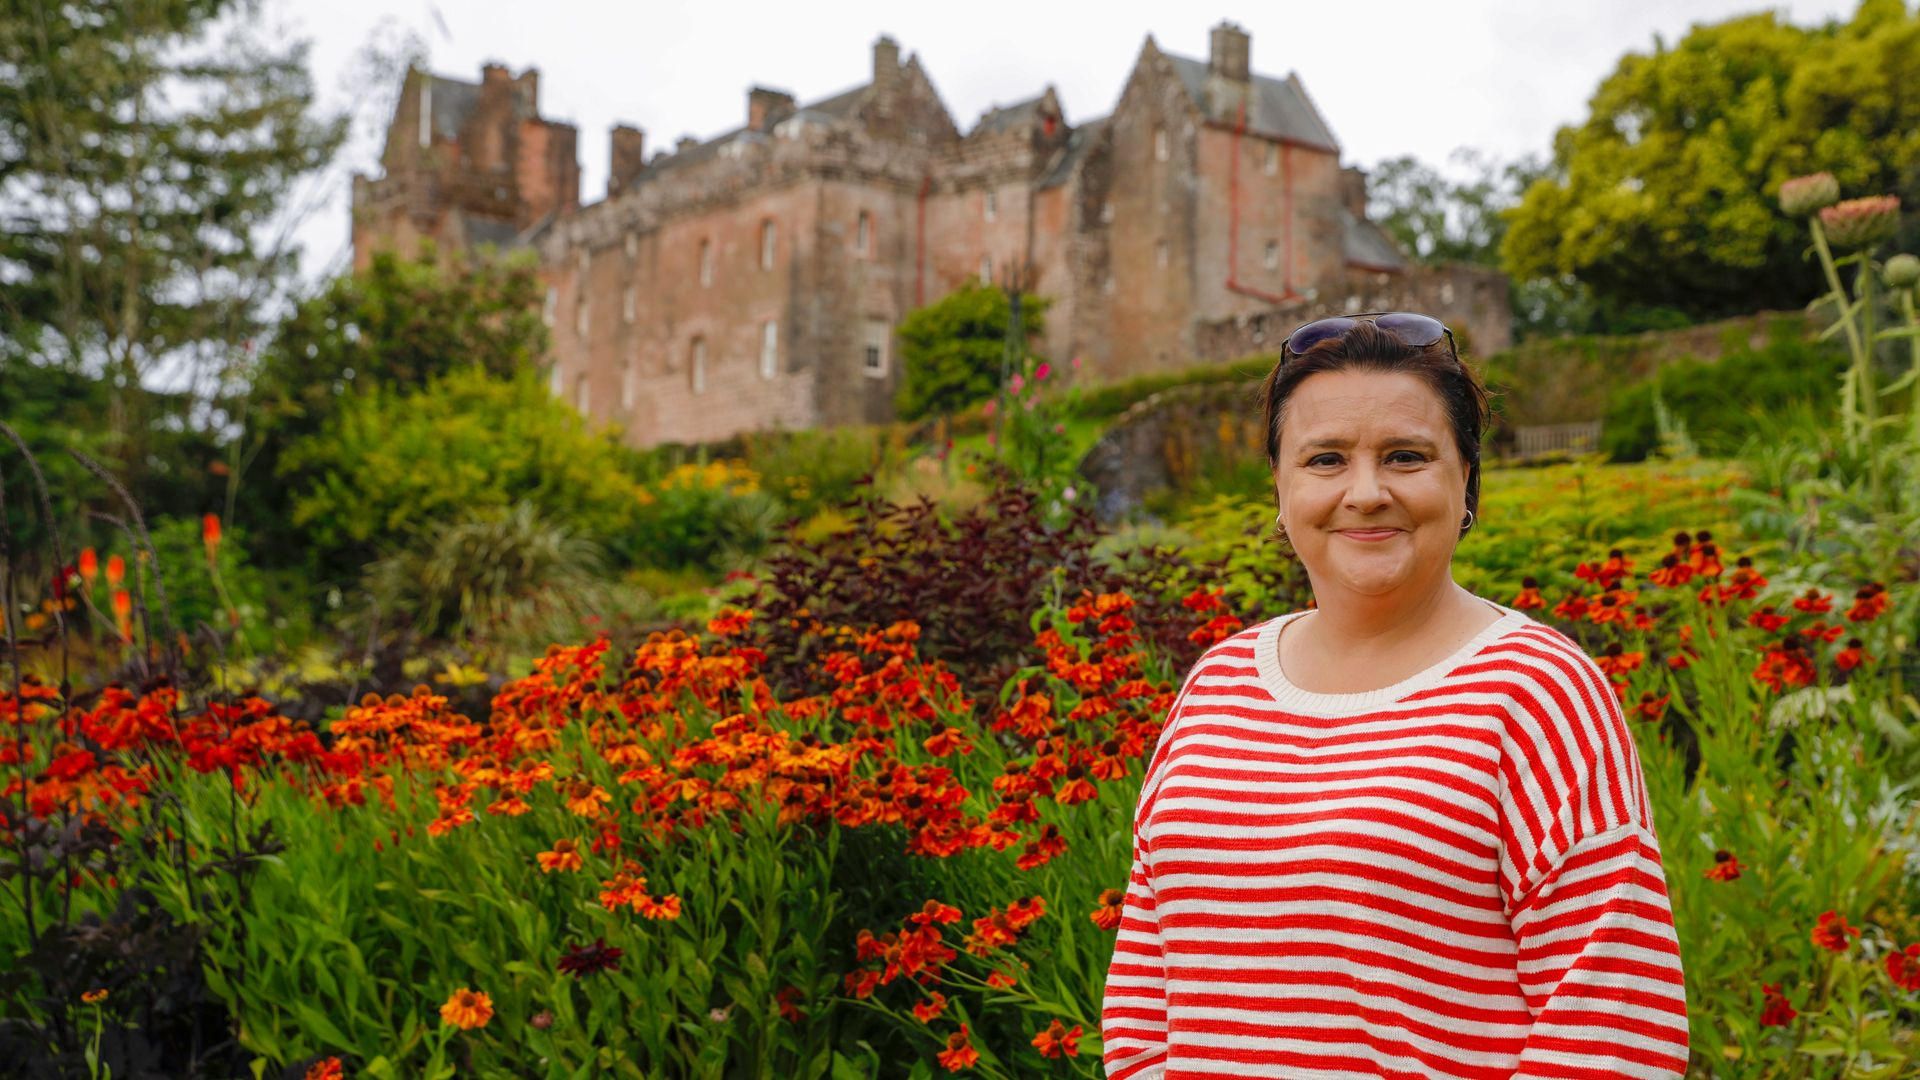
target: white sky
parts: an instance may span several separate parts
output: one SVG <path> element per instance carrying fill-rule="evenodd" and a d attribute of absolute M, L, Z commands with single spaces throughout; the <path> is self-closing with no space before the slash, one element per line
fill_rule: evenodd
<path fill-rule="evenodd" d="M 1457 147 L 1474 147 L 1503 159 L 1547 151 L 1555 128 L 1584 118 L 1586 100 L 1625 51 L 1650 51 L 1656 32 L 1671 44 L 1692 25 L 1770 6 L 1803 25 L 1850 15 L 1852 0 L 1807 0 L 1770 4 L 1748 0 L 1614 0 L 1578 4 L 1557 0 L 1354 0 L 1341 4 L 1222 2 L 1209 6 L 1115 0 L 1097 6 L 978 0 L 952 5 L 852 0 L 825 5 L 761 0 L 644 0 L 626 3 L 536 0 L 275 0 L 268 14 L 289 32 L 312 40 L 311 64 L 323 103 L 335 109 L 376 100 L 391 90 L 356 81 L 355 59 L 371 41 L 418 37 L 435 73 L 476 82 L 484 60 L 541 69 L 541 112 L 579 127 L 583 201 L 597 201 L 605 190 L 609 127 L 620 121 L 644 128 L 650 154 L 685 133 L 707 138 L 743 123 L 747 90 L 754 83 L 790 91 L 805 103 L 867 81 L 872 40 L 886 32 L 918 56 L 963 132 L 987 109 L 1056 86 L 1071 124 L 1109 112 L 1148 32 L 1166 51 L 1205 58 L 1210 27 L 1227 17 L 1250 31 L 1253 68 L 1266 75 L 1297 71 L 1341 143 L 1346 163 L 1364 165 L 1408 153 L 1440 166 Z M 322 206 L 298 229 L 309 275 L 343 267 L 347 255 L 348 170 L 373 171 L 387 116 L 367 117 L 366 109 L 340 168 L 316 187 Z"/>

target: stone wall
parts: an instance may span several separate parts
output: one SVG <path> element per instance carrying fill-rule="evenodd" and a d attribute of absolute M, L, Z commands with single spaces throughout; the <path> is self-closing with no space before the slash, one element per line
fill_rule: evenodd
<path fill-rule="evenodd" d="M 1299 324 L 1319 318 L 1359 311 L 1409 310 L 1433 314 L 1451 327 L 1464 355 L 1479 360 L 1511 346 L 1511 322 L 1507 278 L 1499 272 L 1472 267 L 1455 266 L 1439 268 L 1420 267 L 1400 274 L 1352 271 L 1315 290 L 1312 298 L 1232 318 L 1213 321 L 1197 328 L 1194 355 L 1197 361 L 1214 362 L 1249 355 L 1278 352 L 1284 336 Z"/>
<path fill-rule="evenodd" d="M 1081 462 L 1078 470 L 1099 491 L 1098 514 L 1105 521 L 1123 517 L 1156 492 L 1187 489 L 1200 474 L 1234 463 L 1265 463 L 1261 404 L 1258 398 L 1258 381 L 1181 386 L 1157 393 L 1135 404 L 1119 416 Z"/>

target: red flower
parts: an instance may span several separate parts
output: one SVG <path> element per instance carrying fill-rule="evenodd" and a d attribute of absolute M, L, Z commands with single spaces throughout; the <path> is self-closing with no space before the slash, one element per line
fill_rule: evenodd
<path fill-rule="evenodd" d="M 1800 631 L 1800 635 L 1810 640 L 1817 640 L 1830 643 L 1839 639 L 1844 630 L 1840 624 L 1828 625 L 1823 621 L 1818 621 Z"/>
<path fill-rule="evenodd" d="M 1860 930 L 1847 924 L 1844 918 L 1835 911 L 1830 910 L 1819 917 L 1817 925 L 1811 933 L 1811 940 L 1818 947 L 1836 952 L 1845 952 L 1849 946 L 1849 938 L 1859 936 Z"/>
<path fill-rule="evenodd" d="M 996 970 L 988 976 L 986 981 L 989 988 L 1004 989 L 1009 988 L 1015 985 L 1017 981 L 1015 976 L 1007 972 Z"/>
<path fill-rule="evenodd" d="M 939 1063 L 951 1072 L 959 1072 L 977 1063 L 980 1055 L 969 1043 L 968 1026 L 963 1023 L 958 1030 L 947 1039 L 947 1048 L 937 1055 Z"/>
<path fill-rule="evenodd" d="M 1885 586 L 1876 582 L 1862 587 L 1856 591 L 1854 602 L 1846 614 L 1846 618 L 1850 621 L 1858 622 L 1871 621 L 1888 610 L 1890 602 Z"/>
<path fill-rule="evenodd" d="M 592 945 L 568 946 L 556 965 L 561 973 L 570 974 L 577 978 L 605 971 L 617 971 L 625 950 L 607 945 L 603 938 L 597 938 Z"/>
<path fill-rule="evenodd" d="M 1090 920 L 1102 930 L 1112 930 L 1118 927 L 1123 917 L 1125 892 L 1118 889 L 1106 889 L 1100 894 L 1097 907 L 1089 916 Z"/>
<path fill-rule="evenodd" d="M 1582 594 L 1575 593 L 1568 596 L 1552 608 L 1552 613 L 1555 617 L 1569 621 L 1579 620 L 1587 614 L 1589 607 L 1589 602 Z"/>
<path fill-rule="evenodd" d="M 1656 585 L 1663 587 L 1676 587 L 1686 584 L 1694 575 L 1693 566 L 1685 560 L 1684 552 L 1664 556 L 1659 566 L 1648 574 L 1649 580 Z"/>
<path fill-rule="evenodd" d="M 317 1061 L 310 1065 L 304 1074 L 303 1080 L 343 1080 L 344 1075 L 342 1061 L 336 1056 Z"/>
<path fill-rule="evenodd" d="M 1657 697 L 1650 691 L 1643 692 L 1635 709 L 1635 714 L 1645 720 L 1658 720 L 1664 713 L 1669 703 L 1671 695 L 1661 695 Z"/>
<path fill-rule="evenodd" d="M 1809 588 L 1806 593 L 1795 599 L 1792 606 L 1800 612 L 1811 614 L 1824 614 L 1831 611 L 1833 602 L 1831 595 L 1822 593 L 1816 588 Z"/>
<path fill-rule="evenodd" d="M 1885 965 L 1890 979 L 1901 989 L 1909 991 L 1920 991 L 1920 942 L 1908 946 L 1902 951 L 1890 953 L 1886 958 Z"/>
<path fill-rule="evenodd" d="M 1057 826 L 1048 823 L 1043 828 L 1039 837 L 1027 844 L 1016 861 L 1017 867 L 1022 870 L 1031 870 L 1040 866 L 1064 853 L 1068 847 L 1066 839 L 1060 835 Z"/>
<path fill-rule="evenodd" d="M 1748 616 L 1747 623 L 1771 635 L 1789 622 L 1788 617 L 1778 614 L 1772 604 L 1757 609 Z"/>
<path fill-rule="evenodd" d="M 1509 606 L 1520 611 L 1543 609 L 1548 605 L 1539 592 L 1539 583 L 1533 576 L 1524 577 L 1521 589 Z"/>
<path fill-rule="evenodd" d="M 1644 652 L 1626 652 L 1620 642 L 1611 642 L 1597 659 L 1598 666 L 1610 677 L 1626 675 L 1639 668 L 1644 660 Z"/>
<path fill-rule="evenodd" d="M 1865 651 L 1862 641 L 1856 637 L 1848 640 L 1846 647 L 1835 655 L 1835 665 L 1842 671 L 1851 671 L 1863 664 L 1872 661 L 1872 656 Z"/>
<path fill-rule="evenodd" d="M 947 1001 L 945 994 L 935 991 L 928 1000 L 914 1004 L 912 1010 L 916 1018 L 923 1023 L 929 1023 L 943 1013 L 946 1007 Z"/>
<path fill-rule="evenodd" d="M 932 923 L 950 924 L 959 921 L 962 917 L 962 913 L 959 909 L 929 898 L 923 906 L 922 910 L 909 917 L 909 921 L 921 926 L 926 926 Z"/>
<path fill-rule="evenodd" d="M 1763 1026 L 1787 1026 L 1799 1015 L 1781 992 L 1779 984 L 1763 984 L 1763 1008 L 1759 1023 Z"/>
<path fill-rule="evenodd" d="M 220 519 L 216 514 L 208 513 L 203 516 L 203 542 L 209 562 L 214 561 L 221 539 L 221 524 Z"/>
<path fill-rule="evenodd" d="M 1715 865 L 1704 872 L 1704 876 L 1710 880 L 1725 882 L 1740 878 L 1743 869 L 1737 858 L 1732 853 L 1723 849 L 1715 852 Z"/>
<path fill-rule="evenodd" d="M 1032 1040 L 1032 1044 L 1044 1058 L 1073 1057 L 1078 1055 L 1078 1041 L 1084 1031 L 1081 1025 L 1076 1025 L 1068 1031 L 1060 1020 L 1054 1019 L 1048 1028 L 1036 1034 Z"/>

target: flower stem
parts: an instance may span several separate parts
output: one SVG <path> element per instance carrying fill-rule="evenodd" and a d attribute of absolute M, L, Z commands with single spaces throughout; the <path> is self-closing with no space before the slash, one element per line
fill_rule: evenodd
<path fill-rule="evenodd" d="M 1913 399 L 1909 419 L 1912 429 L 1912 439 L 1915 451 L 1920 451 L 1920 317 L 1917 317 L 1913 289 L 1909 288 L 1901 292 L 1901 305 L 1907 324 L 1911 360 L 1909 375 L 1914 381 L 1912 392 Z"/>
<path fill-rule="evenodd" d="M 1860 404 L 1867 456 L 1870 504 L 1876 512 L 1881 508 L 1881 461 L 1876 449 L 1878 426 L 1878 395 L 1874 368 L 1875 310 L 1874 284 L 1876 275 L 1874 261 L 1862 251 L 1855 284 L 1861 300 L 1861 335 L 1864 341 L 1863 349 L 1857 356 Z"/>
<path fill-rule="evenodd" d="M 1847 291 L 1840 280 L 1836 264 L 1825 236 L 1823 226 L 1818 216 L 1809 218 L 1809 226 L 1817 253 L 1847 339 L 1848 347 L 1854 366 L 1847 374 L 1843 389 L 1843 421 L 1851 443 L 1854 430 L 1858 422 L 1854 394 L 1859 367 L 1862 361 L 1863 347 L 1859 331 L 1852 317 Z"/>

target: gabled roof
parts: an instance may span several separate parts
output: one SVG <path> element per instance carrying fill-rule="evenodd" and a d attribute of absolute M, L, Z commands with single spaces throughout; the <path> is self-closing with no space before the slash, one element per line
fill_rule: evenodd
<path fill-rule="evenodd" d="M 1251 76 L 1246 121 L 1248 131 L 1262 135 L 1296 140 L 1338 152 L 1338 143 L 1324 119 L 1313 105 L 1297 75 L 1291 73 L 1283 80 L 1256 74 Z M 1208 62 L 1163 52 L 1196 106 L 1207 119 L 1216 123 L 1233 124 L 1237 119 L 1237 109 L 1230 108 L 1226 102 L 1211 102 L 1208 95 L 1209 69 Z"/>
<path fill-rule="evenodd" d="M 1052 87 L 1048 86 L 1039 95 L 1007 106 L 995 106 L 984 113 L 969 135 L 995 134 L 1023 129 L 1029 129 L 1036 124 L 1050 102 L 1054 115 L 1059 116 L 1059 107 L 1057 97 Z"/>

